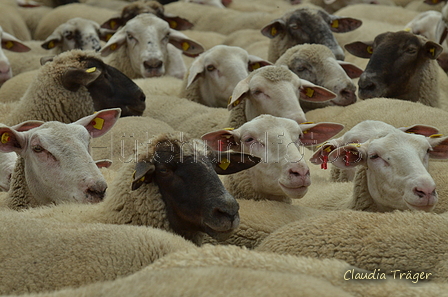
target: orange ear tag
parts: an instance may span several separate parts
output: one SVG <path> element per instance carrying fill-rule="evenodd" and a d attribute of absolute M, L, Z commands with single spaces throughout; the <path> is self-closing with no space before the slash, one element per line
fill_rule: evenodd
<path fill-rule="evenodd" d="M 170 21 L 169 24 L 170 28 L 175 29 L 177 28 L 178 24 L 176 21 Z"/>
<path fill-rule="evenodd" d="M 315 91 L 311 88 L 305 88 L 305 94 L 306 96 L 311 98 L 312 97 L 313 97 Z"/>
<path fill-rule="evenodd" d="M 372 46 L 368 46 L 367 49 L 366 49 L 369 54 L 372 54 L 373 53 L 373 49 Z"/>
<path fill-rule="evenodd" d="M 14 42 L 10 41 L 7 41 L 5 44 L 6 49 L 10 49 L 14 46 Z"/>
<path fill-rule="evenodd" d="M 332 21 L 331 26 L 331 27 L 335 28 L 338 28 L 339 26 L 339 21 L 336 19 Z"/>
<path fill-rule="evenodd" d="M 230 165 L 230 161 L 227 158 L 223 157 L 221 161 L 218 165 L 222 170 L 226 170 L 229 166 Z"/>
<path fill-rule="evenodd" d="M 1 143 L 5 144 L 10 141 L 10 136 L 8 132 L 3 133 L 1 136 L 1 140 L 0 138 Z"/>
<path fill-rule="evenodd" d="M 183 51 L 187 51 L 190 47 L 189 43 L 188 42 L 184 42 L 183 41 L 182 46 Z"/>
<path fill-rule="evenodd" d="M 102 129 L 104 125 L 105 120 L 101 118 L 95 118 L 91 123 L 95 129 L 99 130 L 103 130 Z"/>

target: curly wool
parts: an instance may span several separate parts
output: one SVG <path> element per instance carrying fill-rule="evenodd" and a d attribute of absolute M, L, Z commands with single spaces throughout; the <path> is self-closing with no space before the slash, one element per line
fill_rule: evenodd
<path fill-rule="evenodd" d="M 10 115 L 0 120 L 9 125 L 17 124 L 27 120 L 58 121 L 66 123 L 71 123 L 83 117 L 91 114 L 95 111 L 92 99 L 86 87 L 82 86 L 75 92 L 69 91 L 62 86 L 62 76 L 69 67 L 82 68 L 87 68 L 84 64 L 83 60 L 90 57 L 100 59 L 99 55 L 95 53 L 78 50 L 73 50 L 61 54 L 55 57 L 53 61 L 42 66 L 29 87 Z"/>
<path fill-rule="evenodd" d="M 37 207 L 39 204 L 34 197 L 30 192 L 25 176 L 25 162 L 22 156 L 18 156 L 15 167 L 13 173 L 11 177 L 11 183 L 10 190 L 5 197 L 4 202 L 6 207 L 16 210 L 22 210 L 31 207 Z"/>

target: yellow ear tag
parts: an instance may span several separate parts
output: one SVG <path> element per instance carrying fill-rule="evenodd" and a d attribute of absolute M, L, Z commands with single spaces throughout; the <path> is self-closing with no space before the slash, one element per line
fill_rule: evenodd
<path fill-rule="evenodd" d="M 406 32 L 411 32 L 411 28 L 408 27 L 403 30 Z"/>
<path fill-rule="evenodd" d="M 328 153 L 332 152 L 331 151 L 331 147 L 329 146 L 325 148 L 324 151 Z"/>
<path fill-rule="evenodd" d="M 183 41 L 182 46 L 183 51 L 187 51 L 190 47 L 189 43 L 188 42 L 184 42 Z"/>
<path fill-rule="evenodd" d="M 253 63 L 251 66 L 253 70 L 260 68 L 261 66 L 259 62 L 255 62 L 257 63 Z"/>
<path fill-rule="evenodd" d="M 48 48 L 51 49 L 55 47 L 55 45 L 53 41 L 50 41 L 48 44 Z"/>
<path fill-rule="evenodd" d="M 112 21 L 114 20 L 110 21 L 109 26 L 110 24 L 111 29 L 115 29 L 117 25 L 116 21 Z"/>
<path fill-rule="evenodd" d="M 366 49 L 369 54 L 372 54 L 373 53 L 373 49 L 372 46 L 368 46 L 367 49 Z"/>
<path fill-rule="evenodd" d="M 305 94 L 306 96 L 311 98 L 312 97 L 313 97 L 315 91 L 311 88 L 305 88 Z"/>
<path fill-rule="evenodd" d="M 230 96 L 228 100 L 228 104 L 226 105 L 229 105 L 232 99 L 232 96 Z"/>
<path fill-rule="evenodd" d="M 93 67 L 88 69 L 84 72 L 88 73 L 91 73 L 96 71 L 96 67 Z"/>
<path fill-rule="evenodd" d="M 335 28 L 338 28 L 339 26 L 339 21 L 336 19 L 332 21 L 331 26 L 331 27 Z"/>
<path fill-rule="evenodd" d="M 222 130 L 230 131 L 234 130 L 234 128 L 225 128 Z"/>
<path fill-rule="evenodd" d="M 277 29 L 274 27 L 272 27 L 271 30 L 271 36 L 275 37 L 278 33 Z"/>
<path fill-rule="evenodd" d="M 170 28 L 174 29 L 177 28 L 178 24 L 176 21 L 170 21 L 169 24 Z"/>
<path fill-rule="evenodd" d="M 430 52 L 432 56 L 435 56 L 435 48 L 433 47 L 428 51 Z"/>
<path fill-rule="evenodd" d="M 108 33 L 110 34 L 106 34 L 106 39 L 105 37 L 106 41 L 106 42 L 110 40 L 110 38 L 114 35 L 112 34 Z"/>
<path fill-rule="evenodd" d="M 238 105 L 238 103 L 239 105 L 241 101 L 242 100 L 238 99 L 234 102 L 233 102 L 232 106 L 234 107 Z"/>
<path fill-rule="evenodd" d="M 353 146 L 358 148 L 362 146 L 358 143 L 349 143 L 349 145 Z"/>
<path fill-rule="evenodd" d="M 226 170 L 229 166 L 230 165 L 230 161 L 227 158 L 223 157 L 221 161 L 218 165 L 222 170 Z"/>
<path fill-rule="evenodd" d="M 7 41 L 5 44 L 6 49 L 10 49 L 14 46 L 14 42 L 10 41 Z"/>
<path fill-rule="evenodd" d="M 320 149 L 320 148 L 328 143 L 327 141 L 323 143 L 317 146 L 316 145 L 316 150 Z"/>
<path fill-rule="evenodd" d="M 10 136 L 8 132 L 6 132 L 2 134 L 1 137 L 1 143 L 5 144 L 10 141 Z"/>
<path fill-rule="evenodd" d="M 145 176 L 144 176 L 138 180 L 141 182 L 143 182 L 145 180 Z"/>
<path fill-rule="evenodd" d="M 439 138 L 443 136 L 443 134 L 434 134 L 428 137 L 432 138 Z"/>
<path fill-rule="evenodd" d="M 305 124 L 313 124 L 314 122 L 309 121 L 307 122 L 300 123 L 300 125 Z"/>
<path fill-rule="evenodd" d="M 116 50 L 117 46 L 117 44 L 115 43 L 111 45 L 110 44 L 110 48 L 112 51 Z"/>
<path fill-rule="evenodd" d="M 95 129 L 102 130 L 102 129 L 104 125 L 105 120 L 101 118 L 95 118 L 91 123 Z"/>

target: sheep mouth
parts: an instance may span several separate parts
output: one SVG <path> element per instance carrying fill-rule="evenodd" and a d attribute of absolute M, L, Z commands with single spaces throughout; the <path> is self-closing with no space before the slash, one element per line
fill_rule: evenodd
<path fill-rule="evenodd" d="M 146 105 L 143 105 L 143 107 L 128 106 L 124 106 L 124 108 L 122 108 L 122 117 L 129 116 L 139 116 L 143 115 L 143 113 L 146 107 Z"/>
<path fill-rule="evenodd" d="M 433 210 L 435 206 L 435 204 L 431 205 L 415 205 L 410 203 L 406 201 L 405 200 L 405 204 L 409 207 L 408 208 L 412 210 L 417 210 L 422 211 L 429 212 Z"/>
<path fill-rule="evenodd" d="M 238 228 L 240 221 L 239 215 L 232 220 L 226 220 L 226 222 L 222 222 L 218 223 L 214 222 L 203 222 L 203 231 L 207 234 L 213 238 L 217 240 L 224 240 L 226 239 Z"/>
<path fill-rule="evenodd" d="M 302 198 L 307 192 L 308 188 L 308 186 L 307 185 L 295 186 L 287 186 L 279 182 L 279 184 L 284 194 L 291 198 L 296 199 Z"/>

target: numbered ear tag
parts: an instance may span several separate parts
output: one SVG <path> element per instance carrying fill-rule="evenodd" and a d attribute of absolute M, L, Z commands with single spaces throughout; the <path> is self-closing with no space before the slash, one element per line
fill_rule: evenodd
<path fill-rule="evenodd" d="M 10 41 L 7 41 L 5 44 L 6 49 L 10 49 L 14 46 L 14 42 Z"/>
<path fill-rule="evenodd" d="M 372 46 L 368 46 L 367 49 L 366 49 L 369 54 L 372 54 L 373 52 L 373 47 Z"/>
<path fill-rule="evenodd" d="M 190 44 L 188 42 L 184 42 L 183 41 L 182 46 L 183 51 L 187 51 L 190 47 Z"/>
<path fill-rule="evenodd" d="M 88 69 L 84 72 L 88 73 L 92 73 L 96 71 L 96 67 L 93 67 Z"/>
<path fill-rule="evenodd" d="M 230 165 L 230 161 L 226 158 L 224 156 L 221 160 L 221 161 L 218 165 L 222 170 L 226 170 L 229 166 Z"/>
<path fill-rule="evenodd" d="M 300 125 L 308 124 L 312 124 L 315 122 L 310 121 L 306 122 L 300 123 Z M 325 141 L 325 143 L 326 143 L 326 142 Z"/>
<path fill-rule="evenodd" d="M 272 27 L 270 33 L 272 34 L 270 35 L 274 37 L 278 34 L 278 30 L 274 27 Z"/>
<path fill-rule="evenodd" d="M 312 97 L 313 97 L 315 91 L 311 88 L 305 88 L 305 94 L 306 96 L 311 98 Z"/>
<path fill-rule="evenodd" d="M 443 134 L 434 134 L 429 136 L 431 138 L 439 138 L 443 136 Z"/>
<path fill-rule="evenodd" d="M 115 43 L 111 45 L 110 44 L 110 48 L 113 52 L 114 51 L 117 49 L 117 44 Z"/>
<path fill-rule="evenodd" d="M 101 118 L 95 118 L 91 123 L 95 129 L 102 130 L 102 129 L 104 125 L 105 120 Z"/>
<path fill-rule="evenodd" d="M 178 24 L 176 21 L 169 21 L 169 24 L 170 28 L 175 29 L 177 28 Z"/>
<path fill-rule="evenodd" d="M 235 129 L 233 128 L 224 128 L 223 130 L 229 131 L 233 131 Z"/>
<path fill-rule="evenodd" d="M 254 63 L 251 65 L 251 66 L 253 70 L 255 70 L 261 67 L 261 64 L 258 62 Z"/>
<path fill-rule="evenodd" d="M 232 106 L 235 107 L 241 103 L 241 99 L 238 99 L 234 102 L 233 102 Z"/>
<path fill-rule="evenodd" d="M 429 53 L 430 52 L 432 56 L 435 56 L 435 48 L 433 47 L 429 49 Z"/>
<path fill-rule="evenodd" d="M 55 47 L 55 45 L 54 41 L 50 41 L 48 44 L 48 48 L 51 49 Z"/>
<path fill-rule="evenodd" d="M 5 144 L 9 142 L 10 140 L 10 136 L 8 132 L 6 132 L 2 134 L 0 139 L 1 143 Z"/>
<path fill-rule="evenodd" d="M 339 21 L 340 20 L 336 19 L 332 21 L 331 26 L 333 28 L 338 28 L 339 26 Z"/>

